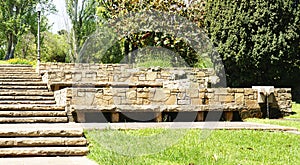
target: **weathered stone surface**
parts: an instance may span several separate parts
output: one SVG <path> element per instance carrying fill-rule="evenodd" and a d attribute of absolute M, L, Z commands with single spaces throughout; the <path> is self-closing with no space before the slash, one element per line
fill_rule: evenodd
<path fill-rule="evenodd" d="M 245 97 L 244 99 L 244 93 L 235 93 L 234 99 L 236 104 L 239 105 L 244 105 L 244 101 Z"/>
<path fill-rule="evenodd" d="M 256 100 L 246 100 L 245 102 L 246 106 L 250 109 L 260 109 L 259 105 Z"/>
<path fill-rule="evenodd" d="M 177 99 L 176 95 L 170 95 L 170 96 L 166 102 L 164 103 L 167 105 L 175 105 L 177 103 Z"/>
<path fill-rule="evenodd" d="M 80 126 L 79 124 L 75 124 L 67 123 L 62 124 L 62 123 L 58 124 L 54 123 L 50 124 L 46 124 L 42 123 L 44 124 L 1 124 L 0 135 L 0 137 L 77 137 L 81 137 L 83 134 L 83 130 Z"/>
<path fill-rule="evenodd" d="M 66 116 L 66 112 L 64 111 L 0 111 L 0 117 L 23 117 L 21 116 L 26 117 L 37 117 L 42 116 L 49 117 L 49 116 L 56 117 L 54 116 L 59 117 L 64 117 Z"/>
<path fill-rule="evenodd" d="M 27 138 L 21 137 L 15 137 L 11 138 L 0 138 L 0 146 L 3 147 L 24 147 L 35 146 L 33 147 L 42 146 L 66 146 L 64 145 L 73 146 L 84 146 L 87 144 L 87 140 L 85 138 L 81 137 L 37 137 L 31 137 Z"/>
<path fill-rule="evenodd" d="M 59 117 L 55 116 L 51 117 L 26 117 L 10 117 L 0 118 L 0 123 L 64 123 L 68 122 L 68 119 L 66 115 L 63 117 Z"/>
<path fill-rule="evenodd" d="M 88 151 L 87 147 L 31 147 L 33 148 L 29 147 L 26 148 L 22 147 L 23 148 L 0 148 L 0 156 L 52 156 L 82 156 L 87 154 L 88 152 Z"/>
<path fill-rule="evenodd" d="M 235 101 L 235 99 L 233 95 L 228 94 L 226 95 L 219 95 L 219 101 L 223 103 L 230 103 Z"/>

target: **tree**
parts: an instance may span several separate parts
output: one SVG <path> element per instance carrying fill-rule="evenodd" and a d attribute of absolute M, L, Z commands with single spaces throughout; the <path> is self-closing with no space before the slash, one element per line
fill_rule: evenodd
<path fill-rule="evenodd" d="M 105 20 L 112 21 L 117 18 L 121 18 L 125 16 L 130 13 L 145 12 L 150 10 L 154 10 L 171 13 L 175 15 L 179 15 L 186 18 L 190 21 L 194 23 L 197 27 L 202 28 L 204 23 L 204 1 L 190 1 L 189 5 L 180 0 L 172 0 L 168 1 L 154 0 L 134 1 L 126 0 L 98 0 L 99 5 L 97 9 L 97 13 L 100 19 L 101 20 Z M 133 52 L 138 49 L 149 46 L 160 47 L 168 49 L 173 51 L 177 53 L 191 66 L 204 65 L 205 62 L 198 58 L 197 57 L 196 51 L 189 47 L 189 44 L 185 42 L 185 41 L 170 34 L 164 34 L 159 32 L 149 31 L 143 31 L 145 32 L 132 33 L 127 36 L 123 38 L 110 49 L 107 52 L 103 57 L 102 62 L 108 63 L 111 62 L 119 62 L 120 54 L 124 55 L 126 63 L 131 63 L 136 62 L 136 58 L 138 58 Z M 119 51 L 114 50 L 119 48 Z M 115 52 L 116 54 L 112 53 Z"/>
<path fill-rule="evenodd" d="M 9 59 L 14 58 L 15 49 L 22 35 L 28 32 L 35 32 L 32 34 L 36 34 L 36 21 L 37 16 L 35 11 L 35 7 L 37 2 L 33 0 L 2 0 L 0 7 L 0 19 L 1 17 L 0 26 L 0 31 L 5 34 L 6 47 L 5 45 L 6 52 L 5 59 Z M 48 11 L 54 11 L 53 5 L 51 5 L 51 0 L 41 0 L 40 2 L 44 7 Z M 42 24 L 42 30 L 46 30 L 47 24 L 45 20 Z"/>
<path fill-rule="evenodd" d="M 71 58 L 72 61 L 75 62 L 78 56 L 78 53 L 88 36 L 94 32 L 96 28 L 97 18 L 95 14 L 96 14 L 96 1 L 94 0 L 66 0 L 67 12 L 71 20 L 72 25 L 72 29 L 69 38 L 70 43 L 70 47 L 72 51 Z"/>
<path fill-rule="evenodd" d="M 296 0 L 277 0 L 267 1 L 255 0 L 251 1 L 243 0 L 234 1 L 228 0 L 207 0 L 206 9 L 206 27 L 212 40 L 217 48 L 223 60 L 225 66 L 227 77 L 227 81 L 230 86 L 272 85 L 283 86 L 287 86 L 287 83 L 296 78 L 299 73 L 300 59 L 300 51 L 299 47 L 300 41 L 300 6 L 295 4 Z"/>

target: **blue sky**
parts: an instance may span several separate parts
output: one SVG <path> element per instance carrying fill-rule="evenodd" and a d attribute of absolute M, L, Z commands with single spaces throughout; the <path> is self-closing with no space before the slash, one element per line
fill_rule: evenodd
<path fill-rule="evenodd" d="M 70 29 L 70 25 L 67 13 L 66 14 L 65 4 L 65 0 L 53 0 L 53 2 L 56 6 L 56 9 L 59 11 L 55 14 L 52 14 L 48 16 L 48 18 L 51 25 L 53 23 L 52 29 L 50 29 L 51 32 L 56 33 L 57 33 L 57 31 L 64 29 Z"/>

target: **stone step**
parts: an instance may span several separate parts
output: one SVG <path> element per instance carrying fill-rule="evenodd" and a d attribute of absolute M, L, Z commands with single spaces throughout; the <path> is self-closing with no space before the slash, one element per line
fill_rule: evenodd
<path fill-rule="evenodd" d="M 83 135 L 83 129 L 81 125 L 82 124 L 74 123 L 40 123 L 36 124 L 1 124 L 0 135 L 0 137 L 82 137 Z"/>
<path fill-rule="evenodd" d="M 42 78 L 38 78 L 34 79 L 0 79 L 0 82 L 41 82 L 42 80 Z"/>
<path fill-rule="evenodd" d="M 0 96 L 52 96 L 55 94 L 52 92 L 45 92 L 35 91 L 32 91 L 28 92 L 0 92 Z"/>
<path fill-rule="evenodd" d="M 49 88 L 46 86 L 6 86 L 0 85 L 0 89 L 15 89 L 13 90 L 17 89 L 30 90 L 39 90 L 41 89 L 44 90 Z"/>
<path fill-rule="evenodd" d="M 50 100 L 54 101 L 56 99 L 52 96 L 4 96 L 0 95 L 0 100 L 33 100 L 31 101 L 36 100 Z"/>
<path fill-rule="evenodd" d="M 47 83 L 41 82 L 32 82 L 28 81 L 30 82 L 0 82 L 0 86 L 47 86 Z"/>
<path fill-rule="evenodd" d="M 32 65 L 20 64 L 0 64 L 0 68 L 32 68 Z"/>
<path fill-rule="evenodd" d="M 32 79 L 37 79 L 42 80 L 42 78 L 40 76 L 36 75 L 25 75 L 27 76 L 21 75 L 0 75 L 0 79 L 20 79 L 29 80 L 30 81 Z"/>
<path fill-rule="evenodd" d="M 17 105 L 5 104 L 1 104 L 0 109 L 0 111 L 31 111 L 65 111 L 65 107 L 63 106 L 51 105 L 47 105 L 39 104 L 41 105 L 35 104 L 37 105 L 31 104 Z"/>
<path fill-rule="evenodd" d="M 16 77 L 23 77 L 27 78 L 32 77 L 41 77 L 37 75 L 39 74 L 30 74 L 16 73 L 10 73 L 0 72 L 0 77 L 5 77 L 3 76 L 11 77 L 15 76 Z"/>
<path fill-rule="evenodd" d="M 68 122 L 68 118 L 66 117 L 0 117 L 0 123 L 64 123 Z"/>
<path fill-rule="evenodd" d="M 0 117 L 19 117 L 23 116 L 24 117 L 64 117 L 66 116 L 66 112 L 64 111 L 0 111 Z"/>
<path fill-rule="evenodd" d="M 57 103 L 53 100 L 40 100 L 42 101 L 38 100 L 34 100 L 36 101 L 30 100 L 0 100 L 0 104 L 55 104 Z"/>
<path fill-rule="evenodd" d="M 35 70 L 36 69 L 24 67 L 15 67 L 17 68 L 13 67 L 0 67 L 0 72 L 14 71 L 27 72 L 35 72 L 36 74 Z"/>
<path fill-rule="evenodd" d="M 16 148 L 0 148 L 0 156 L 83 156 L 87 154 L 88 152 L 88 148 L 86 147 L 20 147 Z"/>
<path fill-rule="evenodd" d="M 32 70 L 0 70 L 0 75 L 7 75 L 5 74 L 13 75 L 18 74 L 16 75 L 23 74 L 28 75 L 29 74 L 33 75 L 37 75 L 39 74 Z"/>
<path fill-rule="evenodd" d="M 81 137 L 22 137 L 14 138 L 16 137 L 12 137 L 10 138 L 0 138 L 0 147 L 37 147 L 46 146 L 44 147 L 51 146 L 84 146 L 87 144 L 87 140 L 85 138 Z"/>
<path fill-rule="evenodd" d="M 23 92 L 28 93 L 35 92 L 36 94 L 36 92 L 40 93 L 49 92 L 49 90 L 47 89 L 36 89 L 38 90 L 32 89 L 0 89 L 0 93 L 7 92 L 7 93 L 12 92 L 12 93 L 19 92 Z"/>

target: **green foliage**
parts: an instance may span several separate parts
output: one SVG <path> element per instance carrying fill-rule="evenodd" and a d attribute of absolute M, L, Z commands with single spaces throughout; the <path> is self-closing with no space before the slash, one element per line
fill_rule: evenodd
<path fill-rule="evenodd" d="M 300 146 L 299 139 L 299 135 L 295 135 L 286 133 L 278 132 L 277 133 L 271 132 L 256 131 L 250 130 L 232 131 L 220 130 L 212 131 L 210 135 L 206 138 L 202 138 L 206 132 L 197 129 L 189 130 L 184 137 L 178 139 L 178 143 L 157 153 L 141 156 L 131 156 L 121 155 L 105 148 L 99 139 L 99 135 L 111 134 L 116 133 L 116 136 L 110 136 L 111 140 L 115 141 L 119 144 L 113 147 L 117 148 L 127 141 L 120 140 L 119 134 L 126 134 L 134 136 L 148 136 L 149 138 L 154 137 L 153 135 L 161 133 L 162 129 L 146 129 L 144 130 L 116 131 L 112 130 L 90 131 L 86 131 L 85 134 L 89 142 L 90 153 L 88 157 L 103 165 L 115 164 L 134 165 L 141 164 L 145 165 L 160 164 L 166 164 L 173 165 L 178 164 L 182 165 L 193 164 L 197 165 L 204 164 L 218 164 L 222 165 L 243 164 L 259 165 L 264 164 L 300 164 L 300 159 L 299 150 Z M 170 133 L 174 133 L 174 138 L 179 130 L 166 130 Z M 164 145 L 167 140 L 151 146 L 160 145 Z M 134 141 L 132 145 L 138 145 L 135 147 L 144 147 L 137 144 Z"/>
<path fill-rule="evenodd" d="M 30 61 L 25 59 L 15 58 L 14 59 L 10 59 L 6 61 L 10 64 L 20 64 L 31 65 L 33 66 L 37 63 L 34 61 Z"/>
<path fill-rule="evenodd" d="M 38 1 L 30 0 L 24 1 L 16 0 L 2 1 L 0 8 L 0 36 L 2 41 L 5 42 L 0 42 L 1 46 L 5 51 L 5 59 L 9 59 L 14 58 L 15 50 L 18 43 L 24 34 L 28 34 L 30 32 L 33 34 L 37 34 L 37 20 L 36 22 L 37 14 L 35 8 Z M 52 0 L 41 0 L 40 2 L 43 6 L 43 14 L 51 12 L 55 10 L 52 3 L 51 5 Z M 48 27 L 46 17 L 42 15 L 41 31 L 45 31 Z M 2 44 L 6 45 L 2 47 Z"/>
<path fill-rule="evenodd" d="M 130 33 L 123 38 L 111 48 L 103 55 L 104 59 L 100 60 L 105 63 L 110 62 L 117 63 L 121 53 L 127 63 L 136 63 L 139 61 L 138 57 L 133 56 L 131 52 L 132 52 L 147 46 L 160 47 L 170 50 L 179 54 L 186 62 L 189 66 L 206 66 L 206 61 L 202 59 L 200 54 L 199 54 L 182 38 L 166 33 L 145 30 L 140 32 L 131 32 L 129 27 L 128 29 L 118 29 L 119 33 L 125 32 Z M 99 5 L 97 8 L 97 14 L 99 18 L 100 27 L 108 21 L 113 21 L 117 18 L 121 19 L 128 16 L 131 13 L 136 13 L 147 12 L 152 10 L 164 12 L 186 18 L 190 22 L 192 22 L 195 27 L 202 28 L 204 23 L 204 1 L 195 1 L 188 5 L 181 0 L 162 1 L 160 0 L 133 1 L 125 0 L 118 0 L 114 1 L 110 0 L 98 0 Z M 150 24 L 144 21 L 153 19 L 146 17 L 142 22 L 136 22 L 136 20 L 128 21 L 126 26 L 130 27 L 131 25 L 136 23 L 143 24 Z M 107 57 L 117 56 L 118 58 L 108 58 L 111 59 L 117 59 L 117 61 L 107 60 Z M 174 27 L 174 34 L 177 29 L 183 30 L 180 26 Z M 199 37 L 194 34 L 187 34 L 193 36 L 194 37 Z M 169 27 L 165 27 L 167 30 Z M 118 50 L 112 50 L 114 49 L 120 49 Z"/>
<path fill-rule="evenodd" d="M 225 0 L 207 0 L 206 9 L 206 26 L 211 38 L 223 59 L 226 71 L 228 84 L 232 86 L 270 85 L 292 85 L 286 83 L 298 77 L 300 62 L 300 5 L 296 4 L 294 0 L 279 0 L 267 1 L 255 0 L 251 1 L 241 0 L 237 1 Z"/>
<path fill-rule="evenodd" d="M 96 9 L 96 1 L 94 0 L 84 0 L 80 2 L 81 1 L 75 0 L 66 0 L 66 2 L 67 12 L 71 20 L 72 26 L 71 32 L 69 35 L 69 45 L 71 52 L 71 61 L 74 62 L 77 60 L 79 52 L 86 40 L 96 29 L 97 22 Z"/>
<path fill-rule="evenodd" d="M 44 39 L 44 43 L 42 47 L 41 60 L 45 62 L 70 62 L 70 59 L 68 55 L 68 50 L 69 46 L 67 42 L 67 34 L 62 34 L 62 35 L 50 33 L 51 32 L 45 32 L 44 34 L 43 32 Z"/>

